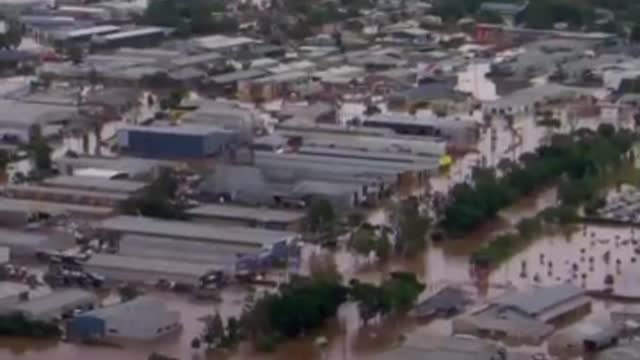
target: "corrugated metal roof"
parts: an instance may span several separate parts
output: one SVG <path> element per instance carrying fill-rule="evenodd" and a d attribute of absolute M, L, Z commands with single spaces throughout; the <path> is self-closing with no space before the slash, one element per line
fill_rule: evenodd
<path fill-rule="evenodd" d="M 8 192 L 28 192 L 34 194 L 48 194 L 73 197 L 91 197 L 104 199 L 108 199 L 114 201 L 124 201 L 129 197 L 123 194 L 100 192 L 102 191 L 93 191 L 73 189 L 67 189 L 33 185 L 27 185 L 21 184 L 19 185 L 7 185 L 4 189 Z"/>
<path fill-rule="evenodd" d="M 101 318 L 106 320 L 115 319 L 123 317 L 140 318 L 141 321 L 144 321 L 145 315 L 159 316 L 167 311 L 164 303 L 159 299 L 149 296 L 143 296 L 129 301 L 114 305 L 91 311 L 81 314 L 76 318 L 91 317 Z"/>
<path fill-rule="evenodd" d="M 102 221 L 99 227 L 104 230 L 121 232 L 135 234 L 152 235 L 160 237 L 165 237 L 198 241 L 203 241 L 215 243 L 226 243 L 260 247 L 269 246 L 284 241 L 295 238 L 296 234 L 289 232 L 260 229 L 236 226 L 210 226 L 186 222 L 161 220 L 142 217 L 126 216 L 118 216 Z"/>
<path fill-rule="evenodd" d="M 72 307 L 96 302 L 97 298 L 96 295 L 90 292 L 78 289 L 67 289 L 65 290 L 56 291 L 47 295 L 24 302 L 23 302 L 12 308 L 13 310 L 26 313 L 27 315 L 35 317 L 44 317 L 52 315 L 65 307 Z"/>
<path fill-rule="evenodd" d="M 191 215 L 209 217 L 214 217 L 232 219 L 236 219 L 269 222 L 283 222 L 287 223 L 297 221 L 305 217 L 305 214 L 300 212 L 277 209 L 251 207 L 234 205 L 207 204 L 188 210 L 187 213 Z"/>
<path fill-rule="evenodd" d="M 87 269 L 98 272 L 102 269 L 114 269 L 124 271 L 138 271 L 147 273 L 168 274 L 198 277 L 206 274 L 212 271 L 222 270 L 223 268 L 217 265 L 197 263 L 154 258 L 149 258 L 104 254 L 94 254 L 84 265 Z"/>
<path fill-rule="evenodd" d="M 46 185 L 57 187 L 68 187 L 80 189 L 84 189 L 94 191 L 101 191 L 123 193 L 127 194 L 139 191 L 145 188 L 148 184 L 144 182 L 127 180 L 114 180 L 97 177 L 87 176 L 68 176 L 62 175 L 46 179 L 42 182 Z"/>
<path fill-rule="evenodd" d="M 539 314 L 544 311 L 577 297 L 583 296 L 586 294 L 584 290 L 572 284 L 560 284 L 560 285 L 536 288 L 531 290 L 507 295 L 494 301 L 495 304 L 514 307 L 530 315 L 534 316 Z"/>
<path fill-rule="evenodd" d="M 100 215 L 105 216 L 112 213 L 114 209 L 107 207 L 99 207 L 73 204 L 65 203 L 30 200 L 7 198 L 0 198 L 0 211 L 32 213 L 39 212 L 43 212 L 55 215 L 65 213 L 72 213 L 92 215 Z"/>

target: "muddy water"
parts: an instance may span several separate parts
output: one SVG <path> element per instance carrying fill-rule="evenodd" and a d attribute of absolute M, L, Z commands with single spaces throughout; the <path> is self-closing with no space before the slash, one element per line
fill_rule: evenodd
<path fill-rule="evenodd" d="M 536 284 L 552 284 L 569 280 L 590 290 L 603 288 L 605 275 L 611 274 L 616 277 L 617 290 L 623 292 L 627 289 L 639 288 L 623 275 L 638 273 L 640 261 L 632 262 L 634 246 L 630 239 L 634 236 L 628 228 L 599 227 L 593 226 L 581 229 L 569 236 L 550 234 L 542 237 L 487 276 L 481 277 L 474 273 L 469 266 L 469 255 L 496 233 L 508 228 L 520 219 L 531 215 L 555 202 L 555 191 L 550 189 L 523 200 L 507 211 L 503 211 L 497 220 L 485 225 L 468 238 L 439 245 L 431 244 L 425 253 L 410 260 L 395 260 L 383 267 L 355 257 L 343 250 L 336 252 L 336 262 L 346 277 L 356 277 L 369 281 L 379 281 L 388 270 L 414 270 L 427 285 L 427 293 L 434 292 L 446 283 L 456 283 L 475 293 L 478 304 L 512 286 L 524 287 Z M 19 339 L 0 339 L 0 360 L 73 360 L 80 359 L 103 360 L 120 359 L 124 360 L 145 359 L 153 350 L 184 359 L 253 359 L 257 360 L 326 359 L 368 359 L 374 354 L 399 343 L 401 335 L 414 332 L 448 335 L 451 330 L 450 321 L 440 320 L 425 324 L 406 318 L 391 319 L 364 327 L 360 326 L 355 306 L 349 303 L 341 307 L 338 317 L 324 328 L 303 338 L 285 343 L 272 354 L 257 354 L 245 344 L 237 352 L 204 355 L 191 349 L 190 342 L 201 330 L 202 326 L 198 319 L 217 310 L 224 316 L 238 316 L 247 293 L 246 289 L 232 289 L 223 293 L 223 302 L 217 305 L 192 302 L 180 296 L 169 294 L 159 294 L 170 308 L 181 311 L 184 328 L 180 335 L 147 344 L 126 344 L 126 348 L 90 346 Z M 447 191 L 454 183 L 469 180 L 473 165 L 496 165 L 502 159 L 516 159 L 521 153 L 534 150 L 546 135 L 545 131 L 530 124 L 517 125 L 515 134 L 503 122 L 494 122 L 485 132 L 478 146 L 478 151 L 459 160 L 448 173 L 433 179 L 432 188 L 437 191 Z M 603 319 L 606 310 L 623 306 L 615 303 L 597 301 L 591 318 Z M 330 341 L 326 349 L 318 349 L 313 340 L 322 334 Z M 371 215 L 372 222 L 384 223 L 387 217 L 383 210 Z M 608 250 L 610 259 L 607 264 L 602 258 Z M 526 274 L 522 274 L 522 262 L 526 262 Z M 574 262 L 579 267 L 574 276 Z M 538 348 L 522 348 L 526 350 L 542 350 Z M 615 264 L 619 258 L 620 266 Z"/>

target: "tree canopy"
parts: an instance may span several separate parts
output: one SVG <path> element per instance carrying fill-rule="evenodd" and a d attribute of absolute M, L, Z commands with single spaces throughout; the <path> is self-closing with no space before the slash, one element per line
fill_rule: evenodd
<path fill-rule="evenodd" d="M 563 178 L 559 190 L 560 198 L 568 205 L 590 200 L 594 192 L 594 176 L 603 171 L 606 167 L 619 162 L 621 158 L 631 147 L 635 135 L 626 130 L 617 131 L 609 125 L 603 125 L 595 132 L 583 128 L 570 135 L 558 135 L 553 137 L 551 144 L 542 146 L 534 153 L 526 153 L 521 156 L 518 164 L 505 168 L 500 178 L 493 169 L 479 168 L 474 171 L 471 183 L 465 183 L 454 186 L 449 195 L 449 201 L 439 225 L 450 234 L 462 234 L 474 229 L 488 219 L 495 217 L 500 210 L 510 205 L 520 196 L 527 195 L 546 186 L 551 182 Z"/>
<path fill-rule="evenodd" d="M 160 26 L 165 26 L 175 28 L 178 35 L 185 36 L 193 34 L 204 34 L 230 32 L 237 30 L 238 24 L 236 19 L 224 13 L 225 9 L 224 3 L 220 1 L 194 0 L 181 1 L 175 0 L 151 0 L 146 9 L 144 15 L 145 22 L 151 25 Z"/>
<path fill-rule="evenodd" d="M 159 218 L 170 219 L 185 219 L 186 216 L 182 207 L 178 204 L 174 198 L 178 185 L 176 178 L 170 171 L 166 170 L 161 173 L 143 193 L 139 195 L 131 197 L 120 204 L 120 209 L 123 213 L 133 215 L 140 215 Z"/>

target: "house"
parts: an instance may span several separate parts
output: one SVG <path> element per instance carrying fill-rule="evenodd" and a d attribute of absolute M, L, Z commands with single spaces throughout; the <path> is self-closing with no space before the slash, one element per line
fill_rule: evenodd
<path fill-rule="evenodd" d="M 584 322 L 558 332 L 549 340 L 548 347 L 550 352 L 556 354 L 560 353 L 580 355 L 584 353 L 592 353 L 616 346 L 623 337 L 624 324 L 601 324 L 594 322 Z"/>
<path fill-rule="evenodd" d="M 331 104 L 323 102 L 316 102 L 308 104 L 299 104 L 287 103 L 285 102 L 282 107 L 276 114 L 279 118 L 289 122 L 295 122 L 302 121 L 313 124 L 318 123 L 335 123 L 336 112 L 335 107 Z"/>
<path fill-rule="evenodd" d="M 452 323 L 453 332 L 456 334 L 465 334 L 476 336 L 487 337 L 497 339 L 504 339 L 531 344 L 539 344 L 551 334 L 554 330 L 553 326 L 544 323 L 512 309 L 492 306 L 488 306 L 471 314 L 454 319 Z"/>
<path fill-rule="evenodd" d="M 412 312 L 413 316 L 420 318 L 430 318 L 436 316 L 450 317 L 463 311 L 471 302 L 467 294 L 462 290 L 458 288 L 447 286 L 423 301 L 414 306 Z"/>
<path fill-rule="evenodd" d="M 179 331 L 182 327 L 179 312 L 167 309 L 165 305 L 161 300 L 147 296 L 144 296 L 130 301 L 84 313 L 70 320 L 66 327 L 68 338 L 78 340 L 101 339 L 105 340 L 116 339 L 139 340 L 152 340 L 165 335 Z"/>
<path fill-rule="evenodd" d="M 432 109 L 435 112 L 442 112 L 446 113 L 454 105 L 465 100 L 467 96 L 459 91 L 455 90 L 456 83 L 450 80 L 438 81 L 433 81 L 429 80 L 423 82 L 416 87 L 390 94 L 388 98 L 387 104 L 390 110 L 399 111 L 405 111 L 416 110 L 424 107 Z"/>
<path fill-rule="evenodd" d="M 580 315 L 589 310 L 591 303 L 584 290 L 571 284 L 563 284 L 554 286 L 536 288 L 526 291 L 511 293 L 490 301 L 489 305 L 478 310 L 471 314 L 454 320 L 453 325 L 454 333 L 469 334 L 477 336 L 487 336 L 497 338 L 506 338 L 535 344 L 539 344 L 554 331 L 553 323 L 574 316 Z"/>
<path fill-rule="evenodd" d="M 501 347 L 488 341 L 479 339 L 458 337 L 454 336 L 450 337 L 433 337 L 423 334 L 419 334 L 411 337 L 401 345 L 391 350 L 385 352 L 379 355 L 372 356 L 371 359 L 378 360 L 412 360 L 431 359 L 444 360 L 448 359 L 465 360 L 507 360 L 506 351 Z"/>

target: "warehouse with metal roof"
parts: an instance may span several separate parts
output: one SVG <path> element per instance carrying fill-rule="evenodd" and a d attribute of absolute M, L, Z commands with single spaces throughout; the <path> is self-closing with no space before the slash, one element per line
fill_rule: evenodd
<path fill-rule="evenodd" d="M 187 210 L 187 214 L 194 220 L 200 219 L 205 221 L 220 222 L 234 224 L 239 224 L 254 227 L 262 227 L 277 230 L 295 230 L 296 226 L 305 218 L 305 213 L 298 211 L 260 207 L 254 207 L 224 204 L 207 204 Z"/>
<path fill-rule="evenodd" d="M 123 194 L 131 194 L 138 193 L 148 186 L 148 184 L 140 181 L 124 180 L 109 179 L 87 176 L 82 176 L 63 175 L 45 179 L 42 183 L 47 186 L 59 188 L 85 190 L 88 191 L 103 192 Z"/>
<path fill-rule="evenodd" d="M 105 276 L 108 280 L 112 280 L 153 284 L 160 280 L 165 280 L 195 286 L 199 284 L 202 277 L 213 272 L 223 271 L 228 270 L 217 265 L 206 264 L 164 259 L 140 257 L 105 254 L 95 254 L 82 266 L 85 270 Z"/>
<path fill-rule="evenodd" d="M 49 294 L 22 302 L 10 308 L 9 311 L 19 312 L 30 318 L 40 320 L 49 320 L 62 317 L 64 315 L 70 315 L 76 310 L 90 310 L 94 308 L 98 301 L 96 295 L 87 291 L 79 289 L 66 289 L 55 291 Z"/>
<path fill-rule="evenodd" d="M 185 241 L 202 242 L 223 245 L 230 245 L 235 248 L 266 249 L 278 244 L 294 240 L 298 237 L 295 233 L 235 226 L 211 226 L 181 221 L 162 220 L 143 217 L 129 216 L 116 216 L 102 221 L 97 229 L 122 235 L 132 234 L 149 236 L 161 238 L 168 238 Z"/>
<path fill-rule="evenodd" d="M 178 311 L 167 309 L 165 305 L 161 300 L 148 296 L 144 296 L 130 301 L 88 312 L 80 315 L 71 320 L 67 325 L 67 333 L 69 338 L 78 340 L 107 338 L 139 340 L 151 340 L 181 330 L 180 315 Z"/>

